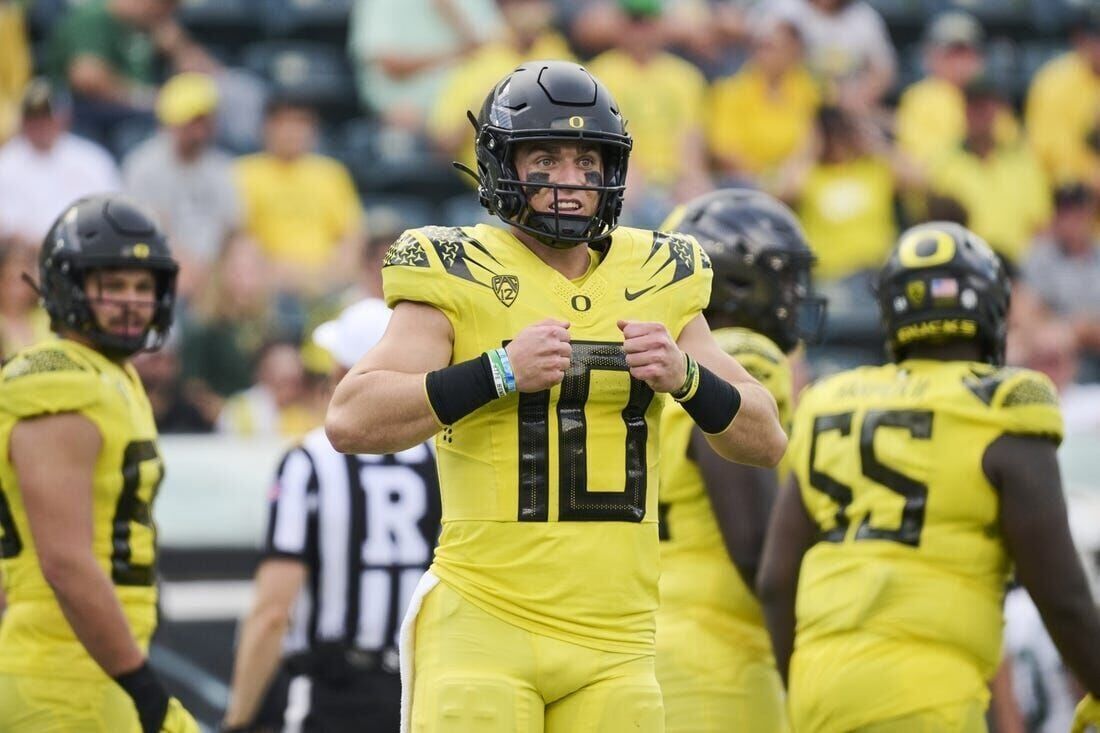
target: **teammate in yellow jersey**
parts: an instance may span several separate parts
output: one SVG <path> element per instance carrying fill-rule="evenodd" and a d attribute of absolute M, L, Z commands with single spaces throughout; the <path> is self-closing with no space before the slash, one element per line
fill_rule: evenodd
<path fill-rule="evenodd" d="M 711 272 L 708 257 L 691 238 L 617 227 L 631 140 L 606 88 L 576 63 L 548 61 L 523 64 L 494 87 L 475 122 L 480 199 L 508 225 L 410 230 L 393 245 L 383 271 L 385 295 L 395 312 L 383 339 L 338 386 L 326 419 L 330 441 L 343 452 L 399 451 L 435 434 L 443 500 L 443 528 L 433 564 L 410 606 L 403 633 L 404 694 L 411 703 L 411 730 L 450 733 L 662 731 L 665 722 L 653 665 L 658 566 L 658 421 L 667 393 L 680 400 L 722 456 L 772 467 L 780 460 L 786 441 L 772 396 L 715 342 L 701 313 L 709 299 Z"/>
<path fill-rule="evenodd" d="M 776 470 L 731 464 L 717 456 L 685 411 L 671 402 L 662 414 L 660 466 L 661 568 L 656 668 L 664 699 L 667 733 L 726 733 L 730 731 L 777 733 L 788 730 L 784 695 L 761 610 L 754 593 L 756 572 L 779 479 Z M 701 196 L 674 213 L 662 228 L 693 236 L 711 259 L 715 278 L 705 315 L 718 343 L 772 393 L 784 427 L 790 425 L 791 375 L 786 355 L 804 338 L 815 339 L 823 324 L 824 300 L 812 295 L 810 272 L 814 258 L 793 212 L 772 197 L 757 191 L 726 189 Z"/>
<path fill-rule="evenodd" d="M 163 472 L 152 411 L 140 381 L 128 358 L 141 349 L 159 347 L 171 326 L 177 268 L 160 229 L 144 211 L 119 195 L 80 199 L 61 215 L 43 241 L 39 259 L 40 293 L 58 338 L 20 351 L 0 370 L 0 567 L 8 604 L 0 629 L 0 731 L 12 733 L 198 733 L 197 724 L 175 698 L 170 698 L 145 659 L 156 621 L 156 533 L 150 510 Z"/>
<path fill-rule="evenodd" d="M 983 240 L 956 224 L 932 222 L 904 232 L 878 277 L 877 295 L 893 364 L 857 369 L 828 378 L 805 392 L 795 415 L 789 457 L 794 479 L 780 494 L 769 529 L 758 584 L 781 673 L 788 679 L 790 720 L 796 733 L 973 733 L 986 730 L 987 685 L 1001 660 L 1003 591 L 1010 571 L 1029 590 L 1067 665 L 1091 693 L 1079 709 L 1077 725 L 1098 721 L 1094 695 L 1100 691 L 1100 621 L 1069 534 L 1056 454 L 1063 430 L 1054 385 L 1038 372 L 1003 367 L 1009 283 L 1000 262 Z"/>

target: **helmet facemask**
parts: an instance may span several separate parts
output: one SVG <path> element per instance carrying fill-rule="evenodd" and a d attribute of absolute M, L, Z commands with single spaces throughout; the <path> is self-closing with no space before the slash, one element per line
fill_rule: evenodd
<path fill-rule="evenodd" d="M 109 358 L 115 360 L 128 358 L 141 351 L 154 351 L 164 346 L 173 318 L 177 270 L 170 268 L 157 269 L 149 268 L 155 279 L 155 294 L 152 317 L 140 333 L 132 335 L 113 333 L 101 324 L 93 306 L 93 302 L 110 303 L 114 299 L 100 295 L 94 296 L 88 292 L 89 280 L 108 269 L 144 269 L 139 266 L 97 267 L 80 270 L 62 265 L 62 273 L 71 273 L 65 282 L 44 283 L 50 290 L 51 298 L 58 307 L 48 309 L 65 315 L 60 319 L 51 315 L 53 329 L 65 328 L 79 334 L 93 344 L 95 348 Z M 129 321 L 131 308 L 138 307 L 130 301 L 114 301 L 122 306 L 121 318 Z M 51 274 L 46 276 L 52 281 L 61 279 Z"/>
<path fill-rule="evenodd" d="M 480 192 L 487 208 L 506 222 L 551 248 L 564 249 L 606 238 L 616 227 L 625 189 L 626 166 L 630 145 L 628 141 L 594 139 L 583 136 L 563 136 L 559 131 L 547 130 L 534 133 L 516 134 L 509 140 L 499 142 L 493 137 L 486 145 L 487 150 L 500 150 L 499 154 L 494 155 L 496 166 L 484 166 L 479 160 Z M 556 144 L 579 144 L 583 142 L 594 142 L 598 144 L 603 162 L 602 183 L 562 184 L 539 180 L 521 180 L 514 161 L 517 148 L 522 144 L 541 141 Z M 598 194 L 595 209 L 591 215 L 574 215 L 558 211 L 559 200 L 563 191 L 593 191 Z M 548 212 L 536 211 L 529 202 L 534 193 L 548 188 L 553 194 L 553 209 Z"/>

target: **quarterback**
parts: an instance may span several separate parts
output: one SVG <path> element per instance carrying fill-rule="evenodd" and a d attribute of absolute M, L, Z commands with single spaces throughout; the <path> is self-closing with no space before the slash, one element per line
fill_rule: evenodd
<path fill-rule="evenodd" d="M 58 338 L 21 351 L 0 372 L 0 564 L 8 605 L 0 630 L 0 729 L 8 733 L 169 733 L 198 731 L 196 723 L 175 698 L 169 697 L 144 658 L 156 623 L 156 532 L 150 509 L 163 473 L 152 412 L 137 373 L 127 360 L 134 352 L 161 344 L 171 324 L 177 266 L 158 227 L 146 213 L 121 196 L 100 196 L 78 200 L 61 215 L 43 241 L 39 261 L 41 296 Z"/>
<path fill-rule="evenodd" d="M 1064 659 L 1090 693 L 1078 709 L 1077 730 L 1100 718 L 1094 695 L 1100 691 L 1100 622 L 1069 533 L 1055 450 L 1063 431 L 1054 385 L 1041 373 L 1003 367 L 1009 283 L 1000 262 L 985 242 L 958 224 L 931 222 L 905 231 L 879 274 L 877 296 L 893 364 L 847 371 L 820 382 L 805 393 L 795 414 L 789 458 L 794 478 L 778 498 L 762 562 L 759 585 L 780 671 L 788 678 L 790 715 L 794 729 L 801 732 L 964 733 L 986 731 L 987 686 L 1001 658 L 1003 597 L 1010 572 L 1030 591 Z"/>
<path fill-rule="evenodd" d="M 788 730 L 784 696 L 760 606 L 753 592 L 769 514 L 779 485 L 776 470 L 726 463 L 709 447 L 702 432 L 680 406 L 670 400 L 662 414 L 660 456 L 660 607 L 657 618 L 657 676 L 662 689 L 668 733 L 748 731 L 774 733 Z M 814 339 L 823 324 L 824 300 L 812 295 L 810 273 L 814 258 L 794 214 L 780 202 L 761 192 L 731 189 L 705 194 L 674 213 L 662 228 L 693 236 L 711 259 L 714 275 L 711 296 L 705 315 L 717 341 L 773 394 L 784 428 L 789 426 L 792 386 L 787 354 L 797 348 L 802 338 Z"/>
<path fill-rule="evenodd" d="M 631 142 L 616 104 L 604 86 L 577 64 L 552 61 L 525 63 L 494 86 L 475 121 L 480 200 L 507 225 L 408 230 L 392 247 L 383 271 L 385 296 L 395 312 L 383 339 L 338 386 L 325 423 L 332 443 L 345 453 L 398 451 L 436 435 L 443 507 L 443 528 L 433 563 L 406 618 L 404 695 L 411 698 L 411 728 L 418 731 L 599 732 L 664 730 L 664 715 L 654 671 L 654 618 L 657 605 L 659 419 L 667 394 L 678 400 L 724 458 L 766 466 L 778 463 L 787 444 L 771 395 L 716 343 L 701 313 L 710 299 L 711 263 L 694 239 L 617 227 Z"/>

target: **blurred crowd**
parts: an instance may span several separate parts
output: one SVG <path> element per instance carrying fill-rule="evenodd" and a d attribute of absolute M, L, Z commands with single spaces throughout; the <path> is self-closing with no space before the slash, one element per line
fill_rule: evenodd
<path fill-rule="evenodd" d="M 983 17 L 983 2 L 932 2 L 837 0 L 249 0 L 0 0 L 0 359 L 48 334 L 48 323 L 22 273 L 35 274 L 35 256 L 50 222 L 70 200 L 87 193 L 121 189 L 156 210 L 182 263 L 179 325 L 166 349 L 137 360 L 163 431 L 299 435 L 321 422 L 329 358 L 305 336 L 349 302 L 381 293 L 379 268 L 386 249 L 403 228 L 428 224 L 463 225 L 485 219 L 469 181 L 449 165 L 454 159 L 474 169 L 471 120 L 492 84 L 526 58 L 576 58 L 613 90 L 634 138 L 623 224 L 654 228 L 676 204 L 718 186 L 755 187 L 778 195 L 797 211 L 819 260 L 816 279 L 830 299 L 829 341 L 808 350 L 810 368 L 818 372 L 881 359 L 869 274 L 880 264 L 900 228 L 929 218 L 960 221 L 988 240 L 1016 277 L 1009 361 L 1046 371 L 1063 390 L 1070 430 L 1100 426 L 1100 242 L 1100 3 L 1017 0 Z M 939 11 L 903 17 L 908 4 Z"/>

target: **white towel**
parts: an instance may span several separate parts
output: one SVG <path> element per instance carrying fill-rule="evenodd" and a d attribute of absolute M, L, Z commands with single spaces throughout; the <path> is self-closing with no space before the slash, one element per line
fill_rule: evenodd
<path fill-rule="evenodd" d="M 422 576 L 415 589 L 407 607 L 399 632 L 399 649 L 401 688 L 401 716 L 400 733 L 411 733 L 411 715 L 414 674 L 413 664 L 416 620 L 424 598 L 440 581 L 430 570 Z"/>

